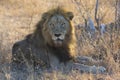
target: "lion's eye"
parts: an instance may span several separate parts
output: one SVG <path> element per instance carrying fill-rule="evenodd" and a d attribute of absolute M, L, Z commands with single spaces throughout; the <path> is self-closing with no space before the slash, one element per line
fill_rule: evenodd
<path fill-rule="evenodd" d="M 66 24 L 64 23 L 62 23 L 62 26 Z"/>
<path fill-rule="evenodd" d="M 50 23 L 50 26 L 54 27 L 54 24 L 52 23 Z"/>

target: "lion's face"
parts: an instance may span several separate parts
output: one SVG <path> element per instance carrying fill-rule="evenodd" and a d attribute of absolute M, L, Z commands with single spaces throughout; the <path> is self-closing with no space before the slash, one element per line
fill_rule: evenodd
<path fill-rule="evenodd" d="M 62 45 L 62 44 L 65 39 L 66 35 L 68 32 L 70 28 L 69 22 L 62 16 L 60 15 L 56 15 L 52 17 L 51 18 L 48 22 L 48 24 L 49 34 L 50 34 L 53 41 L 56 46 L 58 46 Z"/>
<path fill-rule="evenodd" d="M 45 34 L 49 35 L 49 39 L 50 39 L 52 40 L 51 41 L 54 45 L 54 46 L 58 47 L 62 46 L 62 45 L 64 42 L 66 38 L 68 33 L 70 32 L 71 28 L 70 20 L 66 18 L 62 15 L 58 14 L 55 15 L 51 17 L 51 18 L 47 20 L 45 24 L 44 31 L 48 33 Z M 51 40 L 48 40 L 48 42 L 49 41 Z"/>

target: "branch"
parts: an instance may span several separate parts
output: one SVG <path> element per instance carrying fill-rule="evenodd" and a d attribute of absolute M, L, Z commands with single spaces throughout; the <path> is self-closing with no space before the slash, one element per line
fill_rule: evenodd
<path fill-rule="evenodd" d="M 98 27 L 99 25 L 99 15 L 97 18 L 98 12 L 99 0 L 96 0 L 95 13 L 95 18 L 97 25 Z"/>

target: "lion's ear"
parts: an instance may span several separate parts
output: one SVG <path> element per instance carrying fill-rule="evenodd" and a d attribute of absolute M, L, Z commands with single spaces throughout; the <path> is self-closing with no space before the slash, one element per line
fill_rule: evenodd
<path fill-rule="evenodd" d="M 69 20 L 72 20 L 74 16 L 72 12 L 67 12 L 66 14 Z"/>
<path fill-rule="evenodd" d="M 42 15 L 42 19 L 46 20 L 47 19 L 49 14 L 47 12 L 43 14 Z"/>

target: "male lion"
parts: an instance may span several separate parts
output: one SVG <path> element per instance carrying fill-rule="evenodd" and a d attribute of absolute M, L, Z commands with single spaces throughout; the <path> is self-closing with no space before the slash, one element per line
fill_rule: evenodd
<path fill-rule="evenodd" d="M 55 67 L 61 63 L 68 63 L 73 61 L 74 63 L 75 59 L 74 61 L 76 54 L 76 43 L 75 30 L 71 23 L 72 17 L 73 19 L 73 14 L 72 12 L 68 12 L 63 9 L 58 7 L 59 8 L 53 9 L 43 14 L 41 19 L 36 26 L 36 27 L 35 31 L 31 34 L 30 34 L 23 40 L 18 42 L 13 45 L 12 54 L 12 63 L 18 63 L 16 64 L 20 65 L 15 68 L 19 68 L 19 67 L 23 69 L 23 64 L 26 63 L 28 64 L 39 63 L 43 66 L 42 64 L 44 63 L 44 64 L 49 66 L 51 67 Z M 76 64 L 72 63 L 73 64 L 68 65 L 68 67 L 72 66 L 73 67 L 81 69 L 83 71 L 90 72 L 92 68 L 93 73 L 94 72 L 97 72 L 97 68 L 94 66 L 95 67 L 80 64 Z M 89 63 L 91 61 L 87 58 L 83 57 L 79 57 L 78 60 L 83 60 L 84 63 L 86 59 Z M 98 69 L 100 70 L 100 71 L 104 69 L 102 68 Z M 80 63 L 82 63 L 82 61 L 77 61 Z M 15 67 L 14 65 L 11 67 Z M 22 67 L 19 66 L 21 65 Z"/>

